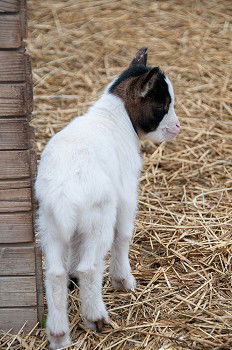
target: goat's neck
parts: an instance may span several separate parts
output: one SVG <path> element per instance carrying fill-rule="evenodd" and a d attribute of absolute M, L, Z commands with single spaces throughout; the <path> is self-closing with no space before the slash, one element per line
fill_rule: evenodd
<path fill-rule="evenodd" d="M 105 118 L 112 121 L 116 126 L 118 128 L 124 133 L 122 134 L 127 134 L 127 136 L 131 138 L 138 148 L 140 146 L 140 142 L 139 138 L 134 129 L 132 123 L 126 110 L 123 102 L 120 98 L 109 93 L 105 92 L 94 104 L 90 109 L 89 112 L 95 114 L 100 115 Z"/>

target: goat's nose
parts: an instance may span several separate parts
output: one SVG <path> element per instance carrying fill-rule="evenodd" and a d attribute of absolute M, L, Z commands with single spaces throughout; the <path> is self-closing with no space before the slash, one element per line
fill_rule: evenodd
<path fill-rule="evenodd" d="M 176 127 L 179 128 L 180 128 L 180 124 L 179 120 L 176 124 Z"/>

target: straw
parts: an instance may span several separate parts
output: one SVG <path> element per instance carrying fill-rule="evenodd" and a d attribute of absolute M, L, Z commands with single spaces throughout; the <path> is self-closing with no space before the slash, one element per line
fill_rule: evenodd
<path fill-rule="evenodd" d="M 116 349 L 178 350 L 183 349 L 206 350 L 232 349 L 232 289 L 231 285 L 232 241 L 232 132 L 231 79 L 232 65 L 231 24 L 232 6 L 230 0 L 192 1 L 175 0 L 171 1 L 99 0 L 41 1 L 29 0 L 29 50 L 33 59 L 33 67 L 35 103 L 33 124 L 36 129 L 37 149 L 40 154 L 48 140 L 74 117 L 83 114 L 91 103 L 96 100 L 105 86 L 130 63 L 137 49 L 149 46 L 149 64 L 161 67 L 173 81 L 176 95 L 176 110 L 182 125 L 181 134 L 174 140 L 158 147 L 149 142 L 142 143 L 143 170 L 140 181 L 139 205 L 130 257 L 133 273 L 138 283 L 135 292 L 117 291 L 112 289 L 107 270 L 104 282 L 103 294 L 112 323 L 100 335 L 85 329 L 80 315 L 78 289 L 72 292 L 69 299 L 69 314 L 72 331 L 73 349 L 99 350 Z M 8 333 L 3 335 L 1 349 L 22 349 L 39 350 L 48 348 L 44 329 L 37 329 L 32 336 L 20 332 L 18 338 Z"/>

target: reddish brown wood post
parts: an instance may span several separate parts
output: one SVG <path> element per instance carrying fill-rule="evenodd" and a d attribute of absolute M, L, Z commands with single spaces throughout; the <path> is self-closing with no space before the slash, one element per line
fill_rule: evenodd
<path fill-rule="evenodd" d="M 24 0 L 0 0 L 0 330 L 11 330 L 16 333 L 26 321 L 25 331 L 32 329 L 42 316 L 43 310 L 42 275 L 40 250 L 36 246 L 34 232 L 34 219 L 33 184 L 36 167 L 36 160 L 33 129 L 29 126 L 30 115 L 33 107 L 32 82 L 30 58 L 25 52 L 25 44 L 23 40 L 26 36 L 26 5 Z"/>

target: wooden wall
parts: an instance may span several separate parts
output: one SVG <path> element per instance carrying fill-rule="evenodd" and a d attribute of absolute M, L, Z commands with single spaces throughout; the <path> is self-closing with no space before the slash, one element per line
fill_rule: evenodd
<path fill-rule="evenodd" d="M 33 129 L 29 126 L 30 114 L 33 108 L 32 82 L 30 58 L 25 52 L 25 44 L 23 40 L 26 36 L 26 5 L 24 0 L 0 0 L 0 329 L 7 330 L 12 329 L 12 332 L 16 332 L 27 322 L 25 331 L 30 330 L 42 316 L 43 309 L 42 300 L 42 275 L 40 250 L 36 247 L 33 226 L 34 222 L 33 183 L 35 175 L 36 161 Z"/>

